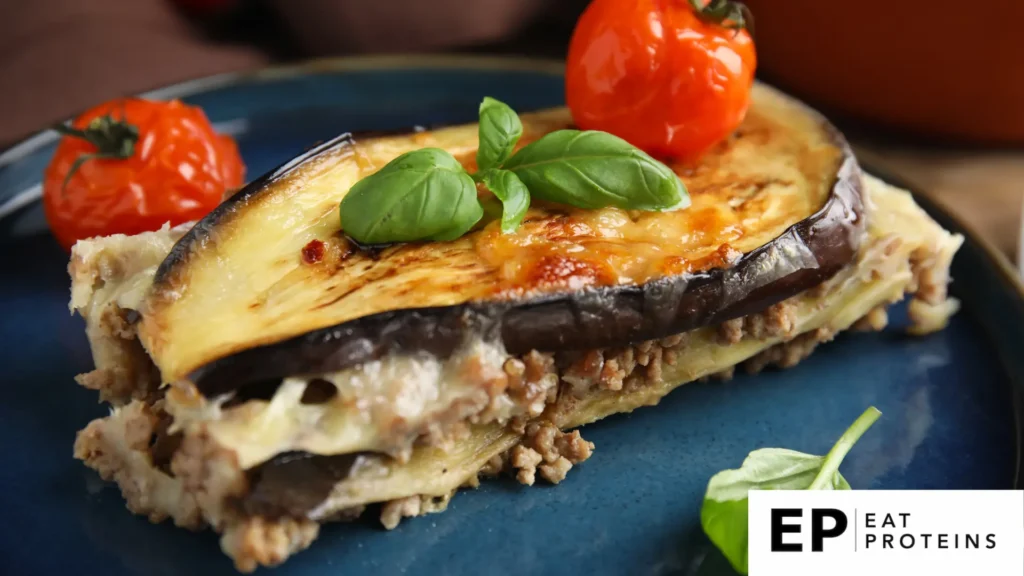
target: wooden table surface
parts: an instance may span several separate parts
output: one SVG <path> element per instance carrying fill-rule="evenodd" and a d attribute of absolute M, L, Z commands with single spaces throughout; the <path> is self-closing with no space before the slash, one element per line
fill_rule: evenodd
<path fill-rule="evenodd" d="M 973 228 L 992 243 L 1016 265 L 1021 244 L 1022 215 L 1024 211 L 1024 150 L 988 151 L 965 151 L 899 147 L 890 147 L 878 144 L 859 144 L 854 140 L 854 147 L 860 155 L 888 170 L 902 176 L 967 222 Z"/>

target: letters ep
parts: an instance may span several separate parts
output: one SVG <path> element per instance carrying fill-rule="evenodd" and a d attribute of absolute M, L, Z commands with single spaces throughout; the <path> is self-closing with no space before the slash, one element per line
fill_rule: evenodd
<path fill-rule="evenodd" d="M 811 509 L 811 552 L 822 552 L 825 538 L 834 538 L 843 534 L 848 526 L 848 519 L 845 513 L 837 509 Z M 803 544 L 798 542 L 787 542 L 783 540 L 786 534 L 799 534 L 802 530 L 801 523 L 787 522 L 787 519 L 803 518 L 803 510 L 796 508 L 771 509 L 771 552 L 803 552 Z M 835 524 L 830 528 L 825 529 L 825 518 L 831 518 Z"/>

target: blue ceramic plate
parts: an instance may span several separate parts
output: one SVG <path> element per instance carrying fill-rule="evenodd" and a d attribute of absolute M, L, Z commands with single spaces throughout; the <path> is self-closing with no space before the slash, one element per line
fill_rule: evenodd
<path fill-rule="evenodd" d="M 710 549 L 699 528 L 699 511 L 707 479 L 717 471 L 737 466 L 750 450 L 771 445 L 821 454 L 868 405 L 879 406 L 885 416 L 859 443 L 842 467 L 854 488 L 992 489 L 1016 487 L 1019 472 L 1021 393 L 1024 388 L 1024 293 L 1002 258 L 970 233 L 954 264 L 954 292 L 965 304 L 946 331 L 923 338 L 906 338 L 897 331 L 841 336 L 795 369 L 740 377 L 728 383 L 690 384 L 673 393 L 659 405 L 587 426 L 586 437 L 598 446 L 593 458 L 572 471 L 562 486 L 523 488 L 511 481 L 492 481 L 455 497 L 446 513 L 405 521 L 395 532 L 385 532 L 373 519 L 325 528 L 313 546 L 273 572 L 280 575 L 373 574 L 533 574 L 574 572 L 593 574 L 727 574 L 724 560 Z M 41 172 L 53 151 L 53 134 L 41 134 L 0 156 L 0 238 L 0 428 L 1 556 L 11 574 L 224 574 L 232 570 L 213 533 L 192 533 L 130 515 L 118 492 L 71 457 L 75 431 L 108 411 L 91 392 L 74 385 L 73 376 L 92 368 L 81 320 L 68 314 L 67 256 L 48 235 L 36 195 Z M 472 121 L 482 96 L 496 96 L 521 111 L 562 104 L 561 65 L 516 60 L 407 58 L 331 61 L 249 75 L 217 77 L 159 91 L 156 97 L 180 97 L 204 108 L 213 121 L 236 136 L 253 177 L 318 142 L 347 130 L 379 130 Z M 929 206 L 946 227 L 966 232 L 955 220 Z"/>

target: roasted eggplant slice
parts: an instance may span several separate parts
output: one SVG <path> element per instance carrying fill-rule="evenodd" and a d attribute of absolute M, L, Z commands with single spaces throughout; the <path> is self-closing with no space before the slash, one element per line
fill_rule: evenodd
<path fill-rule="evenodd" d="M 551 352 L 620 346 L 720 322 L 764 308 L 824 281 L 853 259 L 863 232 L 860 172 L 842 136 L 816 114 L 767 87 L 754 90 L 752 110 L 741 130 L 696 166 L 674 166 L 690 191 L 692 207 L 676 212 L 629 212 L 617 209 L 583 210 L 537 202 L 518 231 L 505 235 L 493 220 L 454 242 L 398 245 L 367 253 L 344 238 L 336 208 L 351 185 L 404 151 L 427 146 L 443 147 L 470 164 L 476 145 L 476 125 L 361 141 L 343 137 L 322 146 L 243 189 L 181 239 L 156 273 L 154 290 L 140 328 L 140 338 L 167 382 L 189 377 L 206 396 L 229 392 L 254 380 L 345 369 L 390 353 L 423 350 L 442 357 L 455 351 L 469 331 L 494 336 L 513 355 L 536 349 Z M 524 143 L 571 123 L 566 109 L 524 115 Z M 317 259 L 302 256 L 310 242 L 317 246 Z"/>

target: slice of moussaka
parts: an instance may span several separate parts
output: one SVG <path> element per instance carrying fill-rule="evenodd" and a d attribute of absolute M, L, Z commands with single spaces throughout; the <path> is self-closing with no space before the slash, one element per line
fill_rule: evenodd
<path fill-rule="evenodd" d="M 862 173 L 843 137 L 820 116 L 768 87 L 756 86 L 750 111 L 740 129 L 695 165 L 674 166 L 693 200 L 686 210 L 658 212 L 574 208 L 535 201 L 517 231 L 503 235 L 498 221 L 488 217 L 455 241 L 400 244 L 372 250 L 355 245 L 340 231 L 338 204 L 354 184 L 404 152 L 425 147 L 443 148 L 467 165 L 473 164 L 478 138 L 475 124 L 366 140 L 345 136 L 326 143 L 251 183 L 198 223 L 132 236 L 111 236 L 80 242 L 72 250 L 72 308 L 85 318 L 96 368 L 77 379 L 115 407 L 111 415 L 90 423 L 78 436 L 74 454 L 120 487 L 131 511 L 191 528 L 211 527 L 221 534 L 221 546 L 243 572 L 278 563 L 312 543 L 322 522 L 356 518 L 372 503 L 389 529 L 404 517 L 442 510 L 457 489 L 478 484 L 480 476 L 508 472 L 524 484 L 559 481 L 596 448 L 580 436 L 579 426 L 654 403 L 681 384 L 709 377 L 729 377 L 735 368 L 791 367 L 841 330 L 884 328 L 887 306 L 908 297 L 912 332 L 940 330 L 957 307 L 947 296 L 948 266 L 962 240 L 934 222 L 908 194 Z M 523 114 L 523 144 L 572 124 L 567 109 Z"/>

